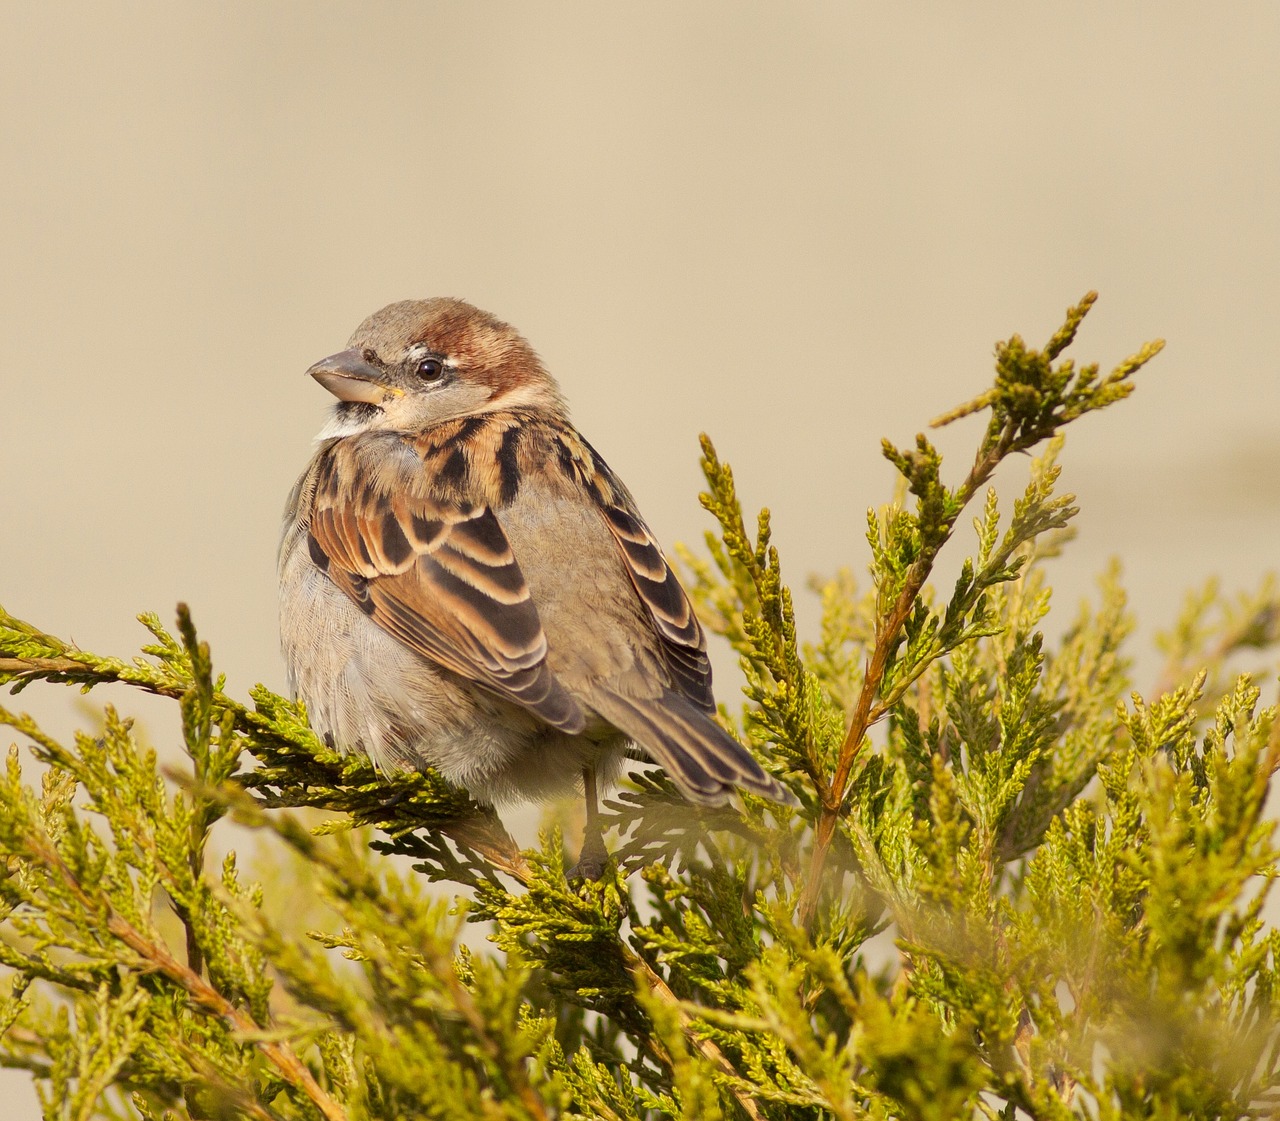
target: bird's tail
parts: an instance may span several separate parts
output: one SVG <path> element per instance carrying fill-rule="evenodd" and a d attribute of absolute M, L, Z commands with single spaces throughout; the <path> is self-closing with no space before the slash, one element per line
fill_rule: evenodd
<path fill-rule="evenodd" d="M 794 797 L 760 766 L 747 750 L 682 695 L 665 688 L 662 697 L 641 699 L 610 693 L 592 695 L 589 703 L 599 714 L 634 741 L 667 772 L 683 795 L 693 802 L 721 806 L 739 788 L 781 803 L 794 804 Z"/>

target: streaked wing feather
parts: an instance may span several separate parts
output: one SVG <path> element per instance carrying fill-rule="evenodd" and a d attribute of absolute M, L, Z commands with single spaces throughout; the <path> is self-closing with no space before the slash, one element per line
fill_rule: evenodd
<path fill-rule="evenodd" d="M 691 700 L 673 690 L 667 690 L 659 697 L 644 700 L 609 691 L 592 693 L 591 703 L 602 715 L 636 741 L 653 760 L 662 766 L 688 799 L 706 804 L 724 804 L 735 789 L 742 788 L 777 801 L 788 801 L 788 794 L 758 763 L 747 750 L 694 705 Z"/>
<path fill-rule="evenodd" d="M 312 513 L 309 547 L 313 558 L 325 557 L 328 576 L 382 628 L 413 649 L 450 670 L 528 708 L 556 728 L 575 733 L 585 727 L 585 715 L 546 665 L 547 641 L 530 591 L 496 515 L 485 505 L 441 500 L 432 495 L 416 453 L 402 443 L 400 471 L 387 472 L 387 448 L 383 445 L 377 469 L 359 462 L 361 448 L 348 442 L 327 454 L 318 479 Z M 374 480 L 357 489 L 350 481 L 356 478 Z"/>
<path fill-rule="evenodd" d="M 606 520 L 618 544 L 632 582 L 654 624 L 669 668 L 681 693 L 702 710 L 712 712 L 716 709 L 711 686 L 711 670 L 702 630 L 687 595 L 651 533 L 633 506 L 625 489 L 610 475 L 608 479 L 613 500 L 602 502 Z"/>

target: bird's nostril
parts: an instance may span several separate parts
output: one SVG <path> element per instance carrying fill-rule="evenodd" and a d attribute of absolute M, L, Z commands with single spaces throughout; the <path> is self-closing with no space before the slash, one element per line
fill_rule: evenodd
<path fill-rule="evenodd" d="M 366 362 L 376 366 L 381 366 L 376 352 L 373 348 L 367 347 L 361 351 L 362 359 Z"/>

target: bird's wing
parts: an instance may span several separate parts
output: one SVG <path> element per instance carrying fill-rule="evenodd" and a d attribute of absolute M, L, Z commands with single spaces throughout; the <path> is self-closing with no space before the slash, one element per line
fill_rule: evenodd
<path fill-rule="evenodd" d="M 711 671 L 703 632 L 688 597 L 655 539 L 641 517 L 630 494 L 597 453 L 582 441 L 591 461 L 593 476 L 590 485 L 624 560 L 628 575 L 653 623 L 677 690 L 705 712 L 715 712 L 711 681 Z"/>
<path fill-rule="evenodd" d="M 340 440 L 321 454 L 311 512 L 308 543 L 313 560 L 373 621 L 404 644 L 451 671 L 525 707 L 556 728 L 575 734 L 585 726 L 584 713 L 546 665 L 547 640 L 528 586 L 497 517 L 489 506 L 434 492 L 417 452 L 397 437 Z"/>

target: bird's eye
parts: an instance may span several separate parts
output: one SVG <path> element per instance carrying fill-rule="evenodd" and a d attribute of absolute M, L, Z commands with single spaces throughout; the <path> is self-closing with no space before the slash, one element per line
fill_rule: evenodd
<path fill-rule="evenodd" d="M 426 382 L 434 382 L 439 380 L 443 375 L 444 370 L 443 365 L 437 358 L 425 358 L 417 365 L 417 375 Z"/>

